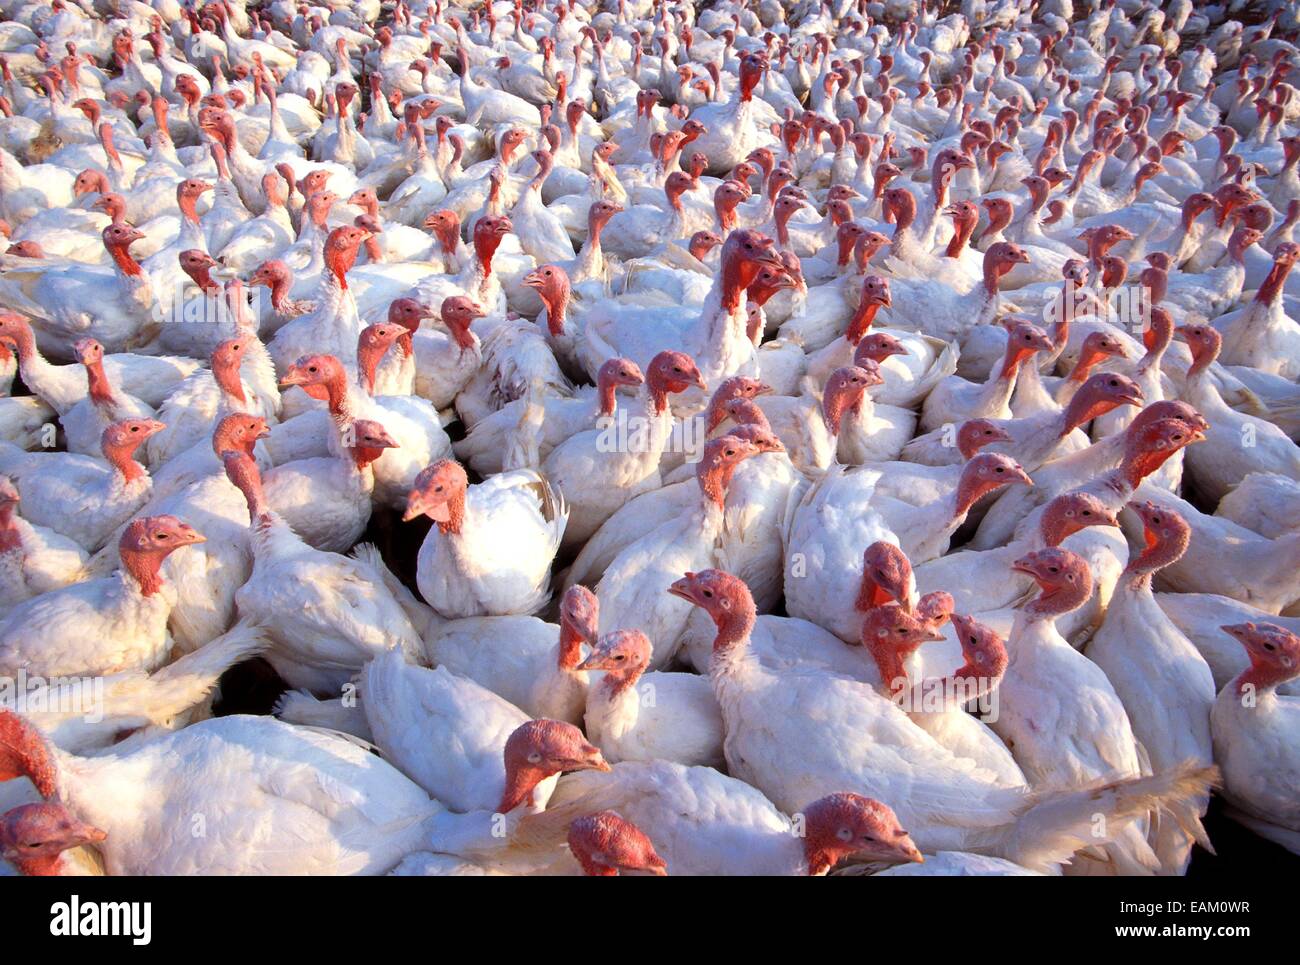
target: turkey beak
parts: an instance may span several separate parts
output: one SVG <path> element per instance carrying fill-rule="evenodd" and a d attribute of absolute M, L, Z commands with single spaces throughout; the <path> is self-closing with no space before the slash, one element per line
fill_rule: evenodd
<path fill-rule="evenodd" d="M 167 428 L 165 424 L 159 421 L 153 420 L 146 423 L 146 437 L 154 435 Z"/>
<path fill-rule="evenodd" d="M 297 366 L 292 366 L 280 380 L 280 387 L 283 388 L 306 385 L 308 381 L 306 374 L 297 368 Z"/>
<path fill-rule="evenodd" d="M 584 671 L 601 670 L 605 669 L 604 662 L 604 655 L 597 651 L 591 654 L 574 669 L 578 671 Z"/>
<path fill-rule="evenodd" d="M 180 541 L 181 545 L 189 545 L 203 543 L 207 541 L 205 536 L 199 533 L 187 524 L 183 524 L 180 529 Z"/>
<path fill-rule="evenodd" d="M 372 439 L 368 441 L 368 447 L 378 448 L 393 449 L 400 448 L 400 443 L 395 439 L 388 432 L 384 432 L 376 433 Z"/>
<path fill-rule="evenodd" d="M 1014 482 L 1018 482 L 1030 487 L 1034 485 L 1032 479 L 1022 467 L 1017 466 L 1011 473 Z"/>
<path fill-rule="evenodd" d="M 697 600 L 693 589 L 691 577 L 684 577 L 671 584 L 667 591 L 668 593 L 684 600 L 694 605 L 700 605 Z"/>
<path fill-rule="evenodd" d="M 543 285 L 543 280 L 537 269 L 528 273 L 524 278 L 522 283 L 527 287 L 535 289 L 540 289 Z"/>
<path fill-rule="evenodd" d="M 1014 561 L 1011 567 L 1013 571 L 1018 572 L 1037 578 L 1036 570 L 1033 567 L 1033 561 L 1031 556 L 1025 556 Z"/>
<path fill-rule="evenodd" d="M 407 504 L 401 521 L 406 522 L 424 514 L 424 510 L 422 503 L 421 494 L 417 491 L 412 491 L 408 496 Z"/>
<path fill-rule="evenodd" d="M 108 836 L 107 832 L 92 825 L 84 825 L 82 829 L 81 833 L 84 838 L 84 844 L 98 844 L 104 842 Z"/>
<path fill-rule="evenodd" d="M 104 842 L 108 837 L 107 833 L 99 828 L 85 823 L 77 822 L 66 833 L 62 838 L 69 848 L 100 843 Z"/>
<path fill-rule="evenodd" d="M 1136 406 L 1142 406 L 1145 400 L 1144 395 L 1140 387 L 1136 386 L 1125 390 L 1121 397 L 1125 403 Z"/>
<path fill-rule="evenodd" d="M 772 386 L 765 383 L 760 383 L 754 393 L 756 397 L 759 396 L 770 395 L 774 393 L 774 389 Z"/>
<path fill-rule="evenodd" d="M 922 854 L 911 839 L 910 835 L 905 834 L 894 843 L 895 851 L 901 861 L 912 863 L 924 863 L 924 858 Z"/>
<path fill-rule="evenodd" d="M 599 749 L 593 745 L 584 743 L 581 749 L 582 757 L 564 761 L 564 770 L 595 770 L 603 772 L 608 772 L 612 770 L 611 766 L 603 757 Z"/>
<path fill-rule="evenodd" d="M 693 384 L 700 389 L 707 392 L 708 387 L 701 373 L 697 369 L 693 374 Z"/>
<path fill-rule="evenodd" d="M 435 522 L 445 523 L 450 521 L 450 511 L 446 501 L 434 501 L 426 498 L 420 490 L 413 490 L 409 496 L 406 510 L 403 516 L 403 521 L 408 521 L 420 515 L 426 515 Z"/>

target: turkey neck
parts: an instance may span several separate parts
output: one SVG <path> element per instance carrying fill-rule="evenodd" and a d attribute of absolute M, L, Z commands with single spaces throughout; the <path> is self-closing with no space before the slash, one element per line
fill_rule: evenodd
<path fill-rule="evenodd" d="M 605 259 L 602 246 L 601 238 L 607 219 L 589 214 L 588 223 L 589 231 L 588 238 L 582 247 L 577 258 L 576 267 L 570 281 L 585 281 L 602 276 L 605 271 Z"/>
<path fill-rule="evenodd" d="M 132 279 L 138 279 L 143 277 L 143 271 L 140 265 L 129 252 L 127 244 L 112 244 L 107 246 L 107 251 L 121 274 Z"/>
<path fill-rule="evenodd" d="M 605 671 L 603 680 L 597 685 L 606 701 L 612 703 L 626 694 L 631 698 L 634 707 L 636 703 L 635 685 L 645 672 L 645 666 L 634 666 L 624 671 Z"/>
<path fill-rule="evenodd" d="M 1191 531 L 1183 531 L 1175 538 L 1148 546 L 1126 566 L 1127 586 L 1131 592 L 1151 594 L 1152 577 L 1160 570 L 1176 562 L 1183 557 L 1188 547 Z"/>
<path fill-rule="evenodd" d="M 1292 269 L 1294 263 L 1280 262 L 1275 260 L 1270 269 L 1265 279 L 1261 284 L 1255 299 L 1256 303 L 1271 307 L 1277 304 L 1284 284 Z"/>
<path fill-rule="evenodd" d="M 1003 364 L 996 377 L 986 382 L 981 393 L 981 413 L 994 413 L 1002 411 L 1007 407 L 1014 391 L 1021 366 L 1034 353 L 1021 351 L 1009 341 Z"/>
<path fill-rule="evenodd" d="M 196 205 L 198 200 L 197 196 L 185 192 L 180 195 L 178 199 L 178 205 L 185 221 L 194 225 L 199 225 L 200 223 Z"/>
<path fill-rule="evenodd" d="M 59 853 L 48 855 L 29 857 L 13 857 L 9 859 L 15 869 L 20 875 L 33 877 L 48 876 L 61 876 L 73 873 L 65 871 L 64 853 Z"/>
<path fill-rule="evenodd" d="M 119 473 L 123 486 L 148 477 L 144 467 L 133 458 L 138 442 L 124 444 L 112 445 L 104 445 L 103 450 L 104 459 Z"/>
<path fill-rule="evenodd" d="M 88 394 L 91 401 L 98 407 L 110 409 L 120 403 L 115 396 L 114 390 L 105 373 L 101 356 L 93 361 L 85 363 L 88 385 Z"/>
<path fill-rule="evenodd" d="M 1092 392 L 1080 391 L 1074 395 L 1061 413 L 1054 420 L 1057 440 L 1063 439 L 1075 429 L 1113 410 L 1116 406 L 1105 400 L 1097 399 Z"/>
<path fill-rule="evenodd" d="M 540 194 L 543 184 L 550 175 L 554 165 L 554 161 L 551 155 L 547 154 L 538 162 L 539 168 L 538 172 L 529 183 L 527 190 L 534 193 L 540 203 Z"/>
<path fill-rule="evenodd" d="M 23 382 L 33 392 L 46 398 L 61 414 L 75 404 L 78 394 L 58 392 L 54 383 L 66 380 L 60 366 L 49 363 L 40 352 L 31 328 L 23 325 L 11 333 L 17 349 L 18 365 Z M 75 385 L 75 369 L 67 368 L 66 373 Z"/>
<path fill-rule="evenodd" d="M 1023 621 L 1029 624 L 1042 624 L 1054 626 L 1056 619 L 1076 610 L 1088 602 L 1092 593 L 1091 579 L 1079 584 L 1069 584 L 1053 587 L 1041 591 L 1038 597 L 1024 606 L 1016 621 L 1018 627 Z"/>
<path fill-rule="evenodd" d="M 707 520 L 711 520 L 722 512 L 725 506 L 726 489 L 730 482 L 738 463 L 723 464 L 705 469 L 702 462 L 697 472 L 697 481 L 701 495 L 701 504 Z"/>
<path fill-rule="evenodd" d="M 558 645 L 557 668 L 562 671 L 574 671 L 582 661 L 581 648 L 586 641 L 586 636 L 566 619 L 562 618 L 560 623 Z"/>
<path fill-rule="evenodd" d="M 356 398 L 345 374 L 341 370 L 323 383 L 327 396 L 327 402 L 330 414 L 336 419 L 344 419 L 350 421 L 356 414 Z"/>
<path fill-rule="evenodd" d="M 893 696 L 907 687 L 910 681 L 908 666 L 919 648 L 919 644 L 903 647 L 891 645 L 888 640 L 882 642 L 873 635 L 861 641 L 874 660 L 880 676 L 881 684 L 887 694 Z"/>
<path fill-rule="evenodd" d="M 211 295 L 218 295 L 222 288 L 210 277 L 210 267 L 206 265 L 200 265 L 189 269 L 185 272 L 204 294 Z"/>
<path fill-rule="evenodd" d="M 292 285 L 292 278 L 286 274 L 282 274 L 275 277 L 272 281 L 270 289 L 270 298 L 273 309 L 281 315 L 288 314 L 293 310 L 294 306 L 289 296 Z"/>
<path fill-rule="evenodd" d="M 1203 358 L 1199 360 L 1194 360 L 1188 370 L 1185 382 L 1185 397 L 1213 424 L 1216 417 L 1222 417 L 1230 412 L 1230 408 L 1212 382 L 1210 370 L 1215 360 L 1214 358 Z"/>
<path fill-rule="evenodd" d="M 357 351 L 358 381 L 367 395 L 373 396 L 378 366 L 391 346 L 387 344 L 362 344 Z"/>
<path fill-rule="evenodd" d="M 21 534 L 18 530 L 14 518 L 14 510 L 16 503 L 8 500 L 0 503 L 0 555 L 23 550 Z"/>
<path fill-rule="evenodd" d="M 570 298 L 570 289 L 565 285 L 553 293 L 542 294 L 542 298 L 547 314 L 546 323 L 549 334 L 553 337 L 557 338 L 565 334 L 565 330 L 567 309 Z"/>
<path fill-rule="evenodd" d="M 237 362 L 233 364 L 221 364 L 212 366 L 212 374 L 215 382 L 226 398 L 240 405 L 247 405 L 247 400 L 239 373 L 239 366 Z"/>
<path fill-rule="evenodd" d="M 850 321 L 845 336 L 850 344 L 856 346 L 869 331 L 881 306 L 879 302 L 872 300 L 862 299 Z"/>
<path fill-rule="evenodd" d="M 481 304 L 490 304 L 494 299 L 485 298 L 485 292 L 492 275 L 492 264 L 495 253 L 501 242 L 501 236 L 494 232 L 489 234 L 480 234 L 476 232 L 473 238 L 475 256 L 466 267 L 460 278 L 461 287 Z"/>
<path fill-rule="evenodd" d="M 617 407 L 616 384 L 613 378 L 608 376 L 600 376 L 598 380 L 597 393 L 599 406 L 598 411 L 598 417 L 613 417 Z"/>
<path fill-rule="evenodd" d="M 320 277 L 320 292 L 318 304 L 318 317 L 323 325 L 330 325 L 332 330 L 337 331 L 337 322 L 341 320 L 340 316 L 348 315 L 355 318 L 356 314 L 355 301 L 346 281 L 346 272 L 351 263 L 347 261 L 347 268 L 337 253 L 327 251 L 324 256 L 325 268 Z M 354 251 L 351 258 L 355 258 Z"/>
<path fill-rule="evenodd" d="M 638 393 L 636 403 L 641 412 L 640 418 L 631 420 L 629 442 L 622 452 L 611 454 L 613 458 L 624 464 L 638 463 L 643 465 L 643 474 L 651 472 L 661 457 L 672 430 L 673 419 L 668 402 L 668 389 L 652 376 L 643 383 Z M 602 398 L 602 411 L 606 401 Z"/>
<path fill-rule="evenodd" d="M 502 797 L 496 812 L 503 815 L 509 814 L 531 797 L 538 785 L 552 775 L 553 771 L 529 764 L 509 761 L 506 768 L 505 784 Z"/>
<path fill-rule="evenodd" d="M 57 799 L 60 795 L 60 773 L 54 752 L 34 726 L 18 715 L 4 709 L 0 714 L 0 775 L 7 779 L 18 776 L 26 776 L 44 799 Z"/>
<path fill-rule="evenodd" d="M 716 632 L 712 648 L 710 675 L 714 678 L 725 675 L 748 655 L 749 641 L 756 619 L 756 612 L 753 601 L 741 601 L 741 606 L 723 615 L 721 619 L 714 617 Z"/>
<path fill-rule="evenodd" d="M 837 440 L 842 428 L 844 416 L 848 414 L 860 414 L 867 397 L 865 392 L 856 398 L 850 398 L 841 393 L 824 395 L 821 411 L 823 424 L 833 443 Z"/>
<path fill-rule="evenodd" d="M 166 586 L 159 569 L 167 554 L 160 551 L 139 551 L 131 549 L 119 551 L 124 571 L 135 581 L 142 596 L 149 597 L 161 591 Z"/>
<path fill-rule="evenodd" d="M 1252 655 L 1251 665 L 1236 678 L 1231 685 L 1235 693 L 1241 696 L 1253 695 L 1258 702 L 1267 701 L 1271 704 L 1276 698 L 1275 688 L 1296 676 L 1295 669 L 1284 670 L 1258 663 Z M 1256 709 L 1264 709 L 1257 703 Z"/>

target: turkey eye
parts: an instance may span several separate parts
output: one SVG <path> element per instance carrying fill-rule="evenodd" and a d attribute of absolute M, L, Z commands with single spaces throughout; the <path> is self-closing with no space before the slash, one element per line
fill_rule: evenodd
<path fill-rule="evenodd" d="M 713 594 L 711 590 L 703 590 L 703 594 L 705 597 L 710 599 L 713 598 Z"/>
<path fill-rule="evenodd" d="M 164 533 L 156 534 L 156 538 L 164 541 L 168 539 L 168 534 Z"/>
<path fill-rule="evenodd" d="M 969 638 L 970 645 L 977 645 L 977 637 L 973 636 Z"/>
<path fill-rule="evenodd" d="M 1271 643 L 1264 643 L 1264 647 L 1266 650 L 1271 652 L 1275 650 L 1275 645 Z"/>
<path fill-rule="evenodd" d="M 139 431 L 139 427 L 137 426 L 132 426 L 129 430 L 133 433 L 135 433 Z"/>
<path fill-rule="evenodd" d="M 618 654 L 613 658 L 617 661 L 621 661 L 625 660 L 625 654 Z"/>
<path fill-rule="evenodd" d="M 1049 572 L 1054 573 L 1055 573 L 1059 572 L 1059 568 L 1054 566 L 1050 567 L 1049 568 Z"/>
<path fill-rule="evenodd" d="M 1004 467 L 998 466 L 1000 467 L 996 467 L 995 471 L 998 473 L 1002 473 L 1005 471 Z"/>
<path fill-rule="evenodd" d="M 439 485 L 435 487 L 434 491 L 437 492 L 442 492 L 444 487 L 441 485 Z"/>
<path fill-rule="evenodd" d="M 1087 517 L 1092 515 L 1090 510 L 1085 509 L 1081 511 L 1081 516 Z"/>

